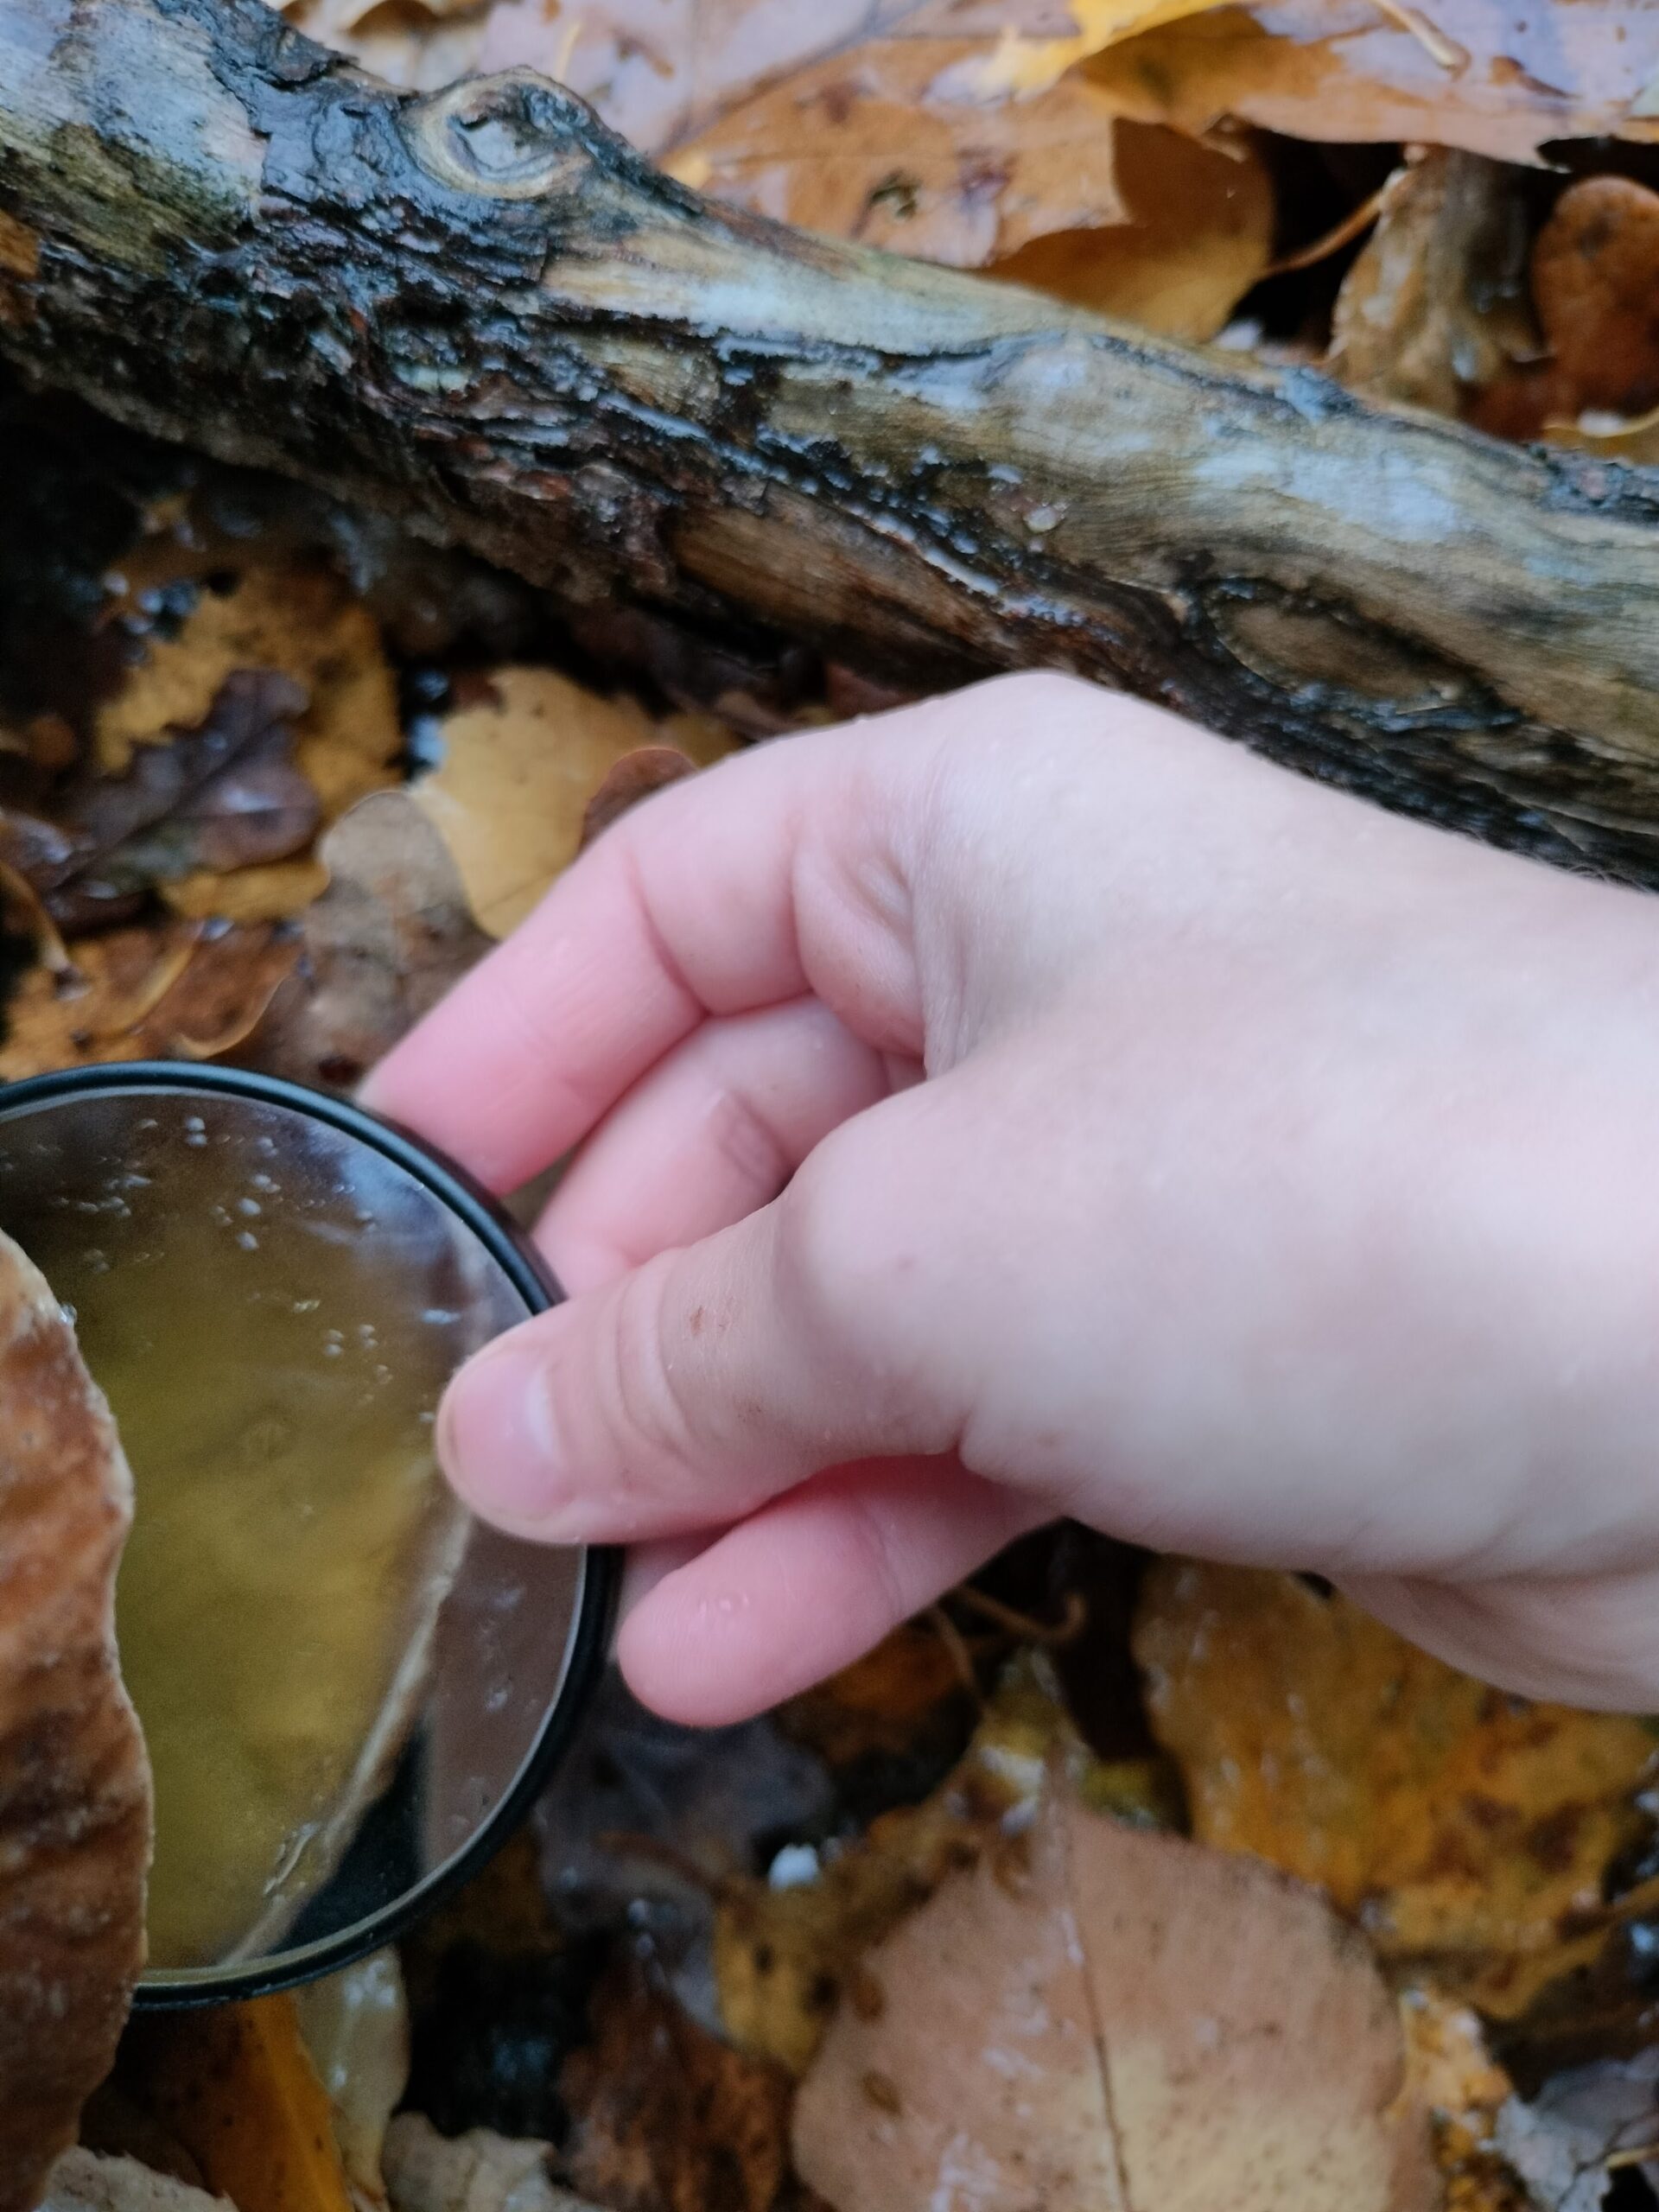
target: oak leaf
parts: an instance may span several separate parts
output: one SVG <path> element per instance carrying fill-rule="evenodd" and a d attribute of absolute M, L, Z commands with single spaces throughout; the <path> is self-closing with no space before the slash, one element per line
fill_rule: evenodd
<path fill-rule="evenodd" d="M 793 2127 L 799 2172 L 842 2212 L 914 2212 L 967 2204 L 983 2212 L 1424 2212 L 1439 2199 L 1424 2115 L 1408 2093 L 1400 2015 L 1367 1952 L 1314 1893 L 1259 1864 L 1090 1813 L 1057 1788 L 1028 1831 L 988 1851 L 972 1872 L 954 1878 L 861 1962 L 866 2001 L 842 2008 L 799 2091 Z"/>

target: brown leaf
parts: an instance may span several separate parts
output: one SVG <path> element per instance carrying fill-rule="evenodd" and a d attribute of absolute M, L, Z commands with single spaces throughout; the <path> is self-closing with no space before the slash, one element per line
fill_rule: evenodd
<path fill-rule="evenodd" d="M 695 2023 L 637 1961 L 625 1959 L 601 1983 L 593 2002 L 594 2043 L 567 2059 L 559 2084 L 572 2121 L 560 2163 L 570 2184 L 616 2212 L 782 2212 L 792 2192 L 787 2138 L 792 2083 L 781 2067 L 738 2053 Z"/>
<path fill-rule="evenodd" d="M 1525 213 L 1513 169 L 1478 156 L 1434 148 L 1424 150 L 1389 179 L 1375 231 L 1345 276 L 1335 308 L 1329 367 L 1346 385 L 1374 397 L 1459 416 L 1471 393 L 1540 348 L 1527 303 L 1525 281 Z"/>
<path fill-rule="evenodd" d="M 39 827 L 32 824 L 12 838 L 8 857 L 38 888 L 55 921 L 70 929 L 92 927 L 156 884 L 179 880 L 198 870 L 221 871 L 284 858 L 309 842 L 319 821 L 321 802 L 293 760 L 293 723 L 306 707 L 306 694 L 286 676 L 268 671 L 238 671 L 226 677 L 199 725 L 171 733 L 168 742 L 137 747 L 122 773 L 89 776 L 68 790 L 54 811 L 60 849 L 50 852 Z"/>
<path fill-rule="evenodd" d="M 798 0 L 628 0 L 563 8 L 557 0 L 501 0 L 463 22 L 407 6 L 367 12 L 354 0 L 290 0 L 293 20 L 398 81 L 430 85 L 466 71 L 528 65 L 556 77 L 593 103 L 606 120 L 694 187 L 783 219 L 934 260 L 975 267 L 1014 252 L 1034 238 L 1127 220 L 1116 168 L 1114 102 L 1072 65 L 1141 28 L 1217 5 L 1217 0 L 893 0 L 874 13 L 859 0 L 804 9 Z"/>
<path fill-rule="evenodd" d="M 1531 294 L 1542 334 L 1541 359 L 1493 376 L 1471 410 L 1471 419 L 1492 434 L 1519 439 L 1541 438 L 1590 448 L 1618 459 L 1649 463 L 1659 451 L 1655 417 L 1659 395 L 1659 194 L 1625 177 L 1597 175 L 1564 191 L 1534 245 L 1530 267 Z"/>
<path fill-rule="evenodd" d="M 1456 146 L 1503 161 L 1532 162 L 1549 140 L 1612 135 L 1652 137 L 1659 79 L 1659 17 L 1640 0 L 1256 0 L 1256 4 L 1227 6 L 1123 42 L 1084 66 L 1123 114 L 1202 134 L 1229 116 L 1300 138 L 1339 143 L 1403 141 Z"/>
<path fill-rule="evenodd" d="M 632 700 L 605 698 L 550 669 L 524 667 L 497 670 L 490 677 L 486 699 L 452 712 L 444 724 L 442 766 L 414 788 L 412 799 L 442 834 L 480 927 L 502 938 L 531 911 L 579 849 L 588 804 L 620 760 L 665 738 L 693 765 L 704 765 L 731 748 L 730 731 L 710 716 L 676 715 L 658 727 Z"/>
<path fill-rule="evenodd" d="M 330 874 L 329 889 L 303 917 L 302 964 L 240 1057 L 244 1063 L 315 1084 L 349 1088 L 491 947 L 472 918 L 459 872 L 441 834 L 411 795 L 397 790 L 364 799 L 325 835 L 319 853 Z"/>
<path fill-rule="evenodd" d="M 1164 1561 L 1149 1576 L 1135 1636 L 1154 1731 L 1181 1765 L 1196 1835 L 1210 1844 L 1255 1853 L 1326 1891 L 1387 1958 L 1419 1962 L 1440 1986 L 1505 2019 L 1522 2012 L 1542 1986 L 1596 1948 L 1617 1909 L 1604 1903 L 1603 1879 L 1611 1861 L 1646 1830 L 1633 1798 L 1654 1772 L 1659 1745 L 1643 1721 L 1526 1702 L 1488 1688 L 1417 1650 L 1339 1597 L 1320 1596 L 1295 1577 Z"/>
<path fill-rule="evenodd" d="M 873 1998 L 840 2011 L 798 2096 L 793 2144 L 801 2175 L 844 2212 L 926 2212 L 940 2203 L 971 2202 L 978 2212 L 1404 2212 L 1437 2202 L 1423 2113 L 1407 2096 L 1400 2018 L 1368 1954 L 1313 1893 L 1257 1864 L 1090 1814 L 1056 1789 L 1028 1833 L 987 1853 L 976 1870 L 949 1883 L 861 1963 Z"/>
<path fill-rule="evenodd" d="M 675 747 L 646 745 L 625 754 L 608 771 L 584 809 L 578 849 L 584 849 L 632 808 L 658 791 L 696 772 L 697 764 Z"/>
<path fill-rule="evenodd" d="M 42 963 L 23 977 L 4 1007 L 4 1032 L 0 1033 L 0 1083 L 82 1065 L 158 1057 L 215 1059 L 232 1051 L 250 1034 L 299 960 L 300 941 L 291 929 L 279 925 L 254 927 L 175 921 L 109 931 L 71 946 L 72 968 L 60 973 Z"/>
<path fill-rule="evenodd" d="M 304 2048 L 293 1997 L 283 1994 L 178 2014 L 138 2016 L 122 2045 L 118 2079 L 133 2101 L 177 2138 L 197 2163 L 207 2190 L 229 2198 L 238 2212 L 355 2212 L 350 2190 L 332 2131 L 329 2100 Z"/>
<path fill-rule="evenodd" d="M 295 720 L 295 764 L 315 795 L 315 819 L 331 823 L 364 795 L 391 785 L 402 738 L 395 683 L 377 620 L 334 570 L 312 563 L 267 559 L 245 567 L 229 590 L 203 588 L 175 636 L 148 635 L 143 659 L 115 696 L 100 709 L 95 725 L 95 758 L 107 773 L 124 772 L 137 749 L 164 741 L 169 730 L 201 722 L 226 677 L 239 668 L 278 671 L 301 687 L 306 697 Z M 214 861 L 164 887 L 168 902 L 185 915 L 256 923 L 296 917 L 323 889 L 327 876 L 311 861 L 236 863 L 228 877 Z M 182 543 L 166 537 L 128 563 L 130 589 L 162 588 L 177 574 L 194 583 L 209 555 L 189 535 Z"/>
<path fill-rule="evenodd" d="M 1272 251 L 1275 216 L 1272 182 L 1260 149 L 1248 139 L 1210 147 L 1164 130 L 1125 122 L 1117 125 L 1115 140 L 1116 170 L 1127 219 L 1114 226 L 1050 232 L 992 266 L 989 273 L 1172 337 L 1207 340 L 1221 331 L 1239 301 L 1266 271 Z"/>
<path fill-rule="evenodd" d="M 143 1955 L 144 1881 L 150 1833 L 150 1781 L 139 1728 L 120 1681 L 112 1617 L 116 1572 L 131 1515 L 131 1478 L 104 1399 L 84 1368 L 70 1323 L 45 1281 L 16 1246 L 0 1234 L 0 2212 L 29 2212 L 58 2155 L 73 2141 L 81 2102 L 108 2071 Z"/>
<path fill-rule="evenodd" d="M 1064 1713 L 1041 1667 L 1027 1662 L 1011 1667 L 981 1719 L 968 1750 L 941 1785 L 919 1804 L 900 1806 L 875 1818 L 859 1840 L 825 1859 L 815 1880 L 779 1889 L 764 1880 L 730 1878 L 722 1884 L 715 1923 L 715 1961 L 722 2024 L 740 2046 L 799 2073 L 812 2058 L 838 1996 L 848 1987 L 857 2002 L 860 1956 L 933 1891 L 951 1868 L 972 1862 L 988 1835 L 1028 1815 L 1056 1749 L 1077 1751 Z"/>

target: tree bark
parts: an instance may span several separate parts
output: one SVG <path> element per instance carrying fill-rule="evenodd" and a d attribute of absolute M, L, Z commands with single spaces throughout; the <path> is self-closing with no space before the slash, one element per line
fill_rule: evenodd
<path fill-rule="evenodd" d="M 1030 294 L 785 231 L 699 200 L 640 161 L 571 96 L 522 71 L 420 99 L 395 93 L 289 30 L 256 0 L 0 0 L 0 349 L 32 378 L 79 391 L 125 423 L 376 505 L 580 601 L 621 589 L 698 619 L 745 613 L 851 656 L 937 677 L 1064 664 L 1165 702 L 1297 766 L 1472 833 L 1659 887 L 1659 475 L 1502 446 L 1433 418 L 1372 410 L 1311 372 L 1274 372 L 1145 339 Z"/>

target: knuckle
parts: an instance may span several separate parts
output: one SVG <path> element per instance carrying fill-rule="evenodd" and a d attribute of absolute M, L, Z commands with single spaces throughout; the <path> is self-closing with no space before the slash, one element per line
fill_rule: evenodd
<path fill-rule="evenodd" d="M 878 1388 L 885 1378 L 893 1385 L 907 1367 L 908 1317 L 920 1287 L 921 1252 L 912 1206 L 905 1202 L 887 1147 L 874 1145 L 856 1122 L 848 1124 L 821 1143 L 792 1179 L 780 1201 L 778 1250 L 778 1294 L 785 1309 L 839 1364 L 859 1372 Z"/>
<path fill-rule="evenodd" d="M 787 1162 L 780 1140 L 760 1107 L 741 1090 L 727 1089 L 720 1093 L 710 1111 L 709 1134 L 718 1155 L 731 1166 L 746 1189 L 775 1191 L 782 1187 L 788 1173 Z"/>

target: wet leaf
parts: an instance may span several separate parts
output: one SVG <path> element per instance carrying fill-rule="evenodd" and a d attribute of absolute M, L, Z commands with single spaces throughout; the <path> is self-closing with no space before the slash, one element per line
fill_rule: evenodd
<path fill-rule="evenodd" d="M 507 668 L 493 672 L 485 701 L 459 708 L 442 724 L 442 764 L 415 788 L 414 799 L 440 831 L 454 861 L 479 925 L 496 938 L 504 937 L 530 912 L 580 849 L 587 809 L 610 775 L 630 754 L 667 740 L 694 765 L 703 765 L 731 748 L 730 733 L 710 717 L 672 716 L 661 729 L 631 700 L 606 698 L 546 668 Z"/>
<path fill-rule="evenodd" d="M 54 806 L 52 822 L 0 823 L 0 851 L 40 893 L 55 921 L 69 929 L 94 927 L 141 893 L 200 871 L 219 872 L 287 857 L 309 842 L 320 819 L 321 802 L 294 760 L 294 724 L 306 707 L 306 694 L 285 675 L 241 670 L 225 677 L 199 724 L 169 732 L 166 741 L 136 747 L 121 772 L 86 776 L 69 787 Z"/>
<path fill-rule="evenodd" d="M 22 979 L 4 1007 L 4 1034 L 0 1039 L 0 1082 L 93 1063 L 166 1057 L 212 1060 L 238 1049 L 254 1030 L 300 960 L 300 940 L 291 929 L 279 925 L 253 927 L 174 920 L 161 925 L 117 930 L 73 944 L 66 972 L 38 964 Z"/>
<path fill-rule="evenodd" d="M 560 2152 L 563 2177 L 613 2212 L 784 2212 L 795 2198 L 787 2145 L 792 2083 L 782 2068 L 733 2050 L 690 2018 L 644 1965 L 625 1959 L 599 1988 L 593 2005 L 593 2044 L 566 2060 L 560 2087 L 570 2116 L 570 2133 Z"/>
<path fill-rule="evenodd" d="M 792 2139 L 801 2175 L 844 2212 L 926 2212 L 940 2203 L 971 2202 L 978 2212 L 1201 2212 L 1224 2203 L 1233 2212 L 1404 2212 L 1437 2202 L 1424 2114 L 1408 2097 L 1400 2017 L 1366 1950 L 1313 1893 L 1257 1863 L 1088 1813 L 1056 1789 L 1028 1831 L 988 1851 L 972 1872 L 957 1876 L 860 1963 L 863 2000 L 842 2006 L 799 2092 Z"/>
<path fill-rule="evenodd" d="M 1406 2036 L 1408 2095 L 1429 2117 L 1433 2158 L 1446 2186 L 1445 2212 L 1533 2212 L 1532 2200 L 1497 2145 L 1497 2115 L 1514 2094 L 1514 2082 L 1486 2048 L 1480 2020 L 1473 2010 L 1424 1988 L 1408 1990 L 1402 2003 L 1402 2017 Z"/>
<path fill-rule="evenodd" d="M 73 2142 L 81 2103 L 107 2072 L 143 1956 L 143 1897 L 150 1829 L 150 1780 L 139 1729 L 119 1677 L 112 1620 L 115 1578 L 131 1513 L 132 1482 L 104 1398 L 86 1371 L 69 1320 L 44 1279 L 16 1246 L 0 1233 L 0 2209 L 29 2212 L 57 2157 Z"/>
<path fill-rule="evenodd" d="M 607 772 L 584 809 L 578 849 L 584 849 L 628 810 L 658 791 L 696 771 L 696 764 L 684 753 L 671 746 L 645 745 L 622 755 Z"/>
<path fill-rule="evenodd" d="M 1469 397 L 1511 365 L 1541 350 L 1526 297 L 1526 219 L 1514 170 L 1482 156 L 1437 149 L 1423 151 L 1389 179 L 1375 230 L 1344 281 L 1336 305 L 1329 367 L 1349 387 L 1376 397 L 1460 416 Z"/>
<path fill-rule="evenodd" d="M 1516 2017 L 1552 1979 L 1594 1953 L 1616 1909 L 1603 1903 L 1603 1878 L 1613 1860 L 1647 1831 L 1634 1796 L 1652 1777 L 1659 1744 L 1644 1721 L 1524 1702 L 1483 1686 L 1413 1648 L 1340 1598 L 1321 1596 L 1296 1577 L 1164 1561 L 1149 1576 L 1135 1638 L 1154 1730 L 1182 1768 L 1195 1834 L 1210 1844 L 1256 1854 L 1325 1890 L 1387 1959 L 1414 1962 L 1442 1988 L 1502 2018 Z"/>
<path fill-rule="evenodd" d="M 1543 338 L 1544 359 L 1495 380 L 1482 396 L 1474 417 L 1483 427 L 1511 437 L 1565 439 L 1600 448 L 1622 459 L 1647 460 L 1659 448 L 1649 418 L 1659 405 L 1659 194 L 1626 177 L 1598 175 L 1567 187 L 1538 237 L 1531 256 L 1531 291 Z"/>
<path fill-rule="evenodd" d="M 178 2138 L 197 2163 L 208 2190 L 228 2196 L 239 2212 L 352 2212 L 352 2196 L 333 2133 L 330 2101 L 305 2049 L 293 1997 L 281 1995 L 175 2015 L 141 2015 L 130 2029 L 122 2048 L 119 2079 L 134 2101 Z"/>
<path fill-rule="evenodd" d="M 295 719 L 295 763 L 315 796 L 315 820 L 331 823 L 362 797 L 397 780 L 391 766 L 403 742 L 395 686 L 377 620 L 344 581 L 327 567 L 296 562 L 250 564 L 226 590 L 202 588 L 175 636 L 151 628 L 143 641 L 143 656 L 118 693 L 99 710 L 94 733 L 97 763 L 107 774 L 122 774 L 137 749 L 163 741 L 168 731 L 200 723 L 226 679 L 238 670 L 276 671 L 300 687 L 305 699 Z M 168 884 L 168 899 L 180 912 L 253 922 L 296 916 L 322 890 L 327 877 L 314 866 L 280 862 L 275 867 L 208 861 L 200 872 Z M 182 562 L 189 576 L 192 552 L 168 543 L 156 550 L 149 571 L 135 560 L 133 590 L 143 581 L 152 590 Z"/>
<path fill-rule="evenodd" d="M 1104 53 L 1084 68 L 1124 114 L 1202 134 L 1229 116 L 1303 139 L 1344 143 L 1402 141 L 1455 146 L 1503 160 L 1529 162 L 1549 141 L 1617 134 L 1642 138 L 1653 135 L 1654 84 L 1659 78 L 1659 17 L 1640 0 L 1428 0 L 1421 6 L 1395 0 L 1261 0 L 1254 6 L 1227 6 L 1147 33 Z"/>

